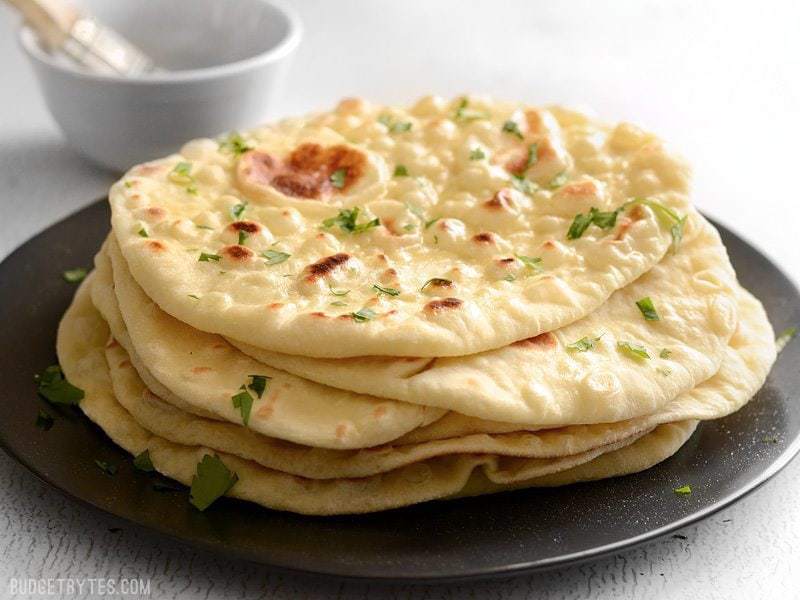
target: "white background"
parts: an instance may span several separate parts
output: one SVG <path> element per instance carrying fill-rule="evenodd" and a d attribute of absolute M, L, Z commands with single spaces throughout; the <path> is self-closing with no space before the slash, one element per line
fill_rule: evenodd
<path fill-rule="evenodd" d="M 798 244 L 800 197 L 800 4 L 796 2 L 679 2 L 411 1 L 301 1 L 294 2 L 307 31 L 276 117 L 329 106 L 342 96 L 359 95 L 380 101 L 409 102 L 421 94 L 476 92 L 539 103 L 555 102 L 589 106 L 606 119 L 629 119 L 656 131 L 682 151 L 695 164 L 696 202 L 704 211 L 742 233 L 780 264 L 796 281 L 800 279 Z M 281 598 L 567 598 L 800 598 L 800 462 L 796 461 L 767 485 L 728 510 L 682 532 L 688 540 L 670 538 L 579 567 L 493 583 L 411 588 L 332 583 L 303 577 L 270 575 L 260 568 L 205 555 L 135 530 L 108 531 L 119 524 L 69 502 L 2 455 L 0 466 L 0 596 L 6 595 L 11 577 L 150 577 L 153 598 L 244 597 L 261 594 Z M 6 10 L 0 15 L 0 259 L 36 232 L 103 194 L 113 176 L 89 165 L 67 148 L 50 118 L 12 34 L 16 21 Z"/>

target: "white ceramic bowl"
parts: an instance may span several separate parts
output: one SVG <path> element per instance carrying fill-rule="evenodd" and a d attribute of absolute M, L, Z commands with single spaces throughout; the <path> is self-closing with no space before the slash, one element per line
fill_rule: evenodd
<path fill-rule="evenodd" d="M 267 0 L 82 0 L 80 4 L 102 22 L 117 30 L 170 71 L 131 79 L 83 72 L 46 53 L 31 30 L 23 26 L 19 33 L 20 43 L 34 67 L 48 107 L 71 145 L 95 163 L 122 172 L 134 164 L 174 152 L 184 142 L 194 137 L 214 135 L 259 123 L 269 117 L 271 105 L 279 92 L 289 61 L 301 38 L 301 26 L 293 11 Z"/>

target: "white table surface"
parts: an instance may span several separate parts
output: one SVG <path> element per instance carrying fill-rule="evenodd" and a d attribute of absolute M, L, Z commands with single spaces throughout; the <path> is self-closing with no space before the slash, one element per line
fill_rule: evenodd
<path fill-rule="evenodd" d="M 407 101 L 432 91 L 449 96 L 471 90 L 532 101 L 589 105 L 605 118 L 634 120 L 662 134 L 694 162 L 698 206 L 745 235 L 800 281 L 797 231 L 800 220 L 800 153 L 796 142 L 800 137 L 800 5 L 795 2 L 584 2 L 344 1 L 302 0 L 295 3 L 306 26 L 306 37 L 295 62 L 278 115 L 291 114 L 331 105 L 340 97 L 354 94 L 385 101 Z M 120 523 L 73 504 L 0 452 L 0 597 L 10 596 L 11 578 L 104 577 L 150 577 L 153 598 L 318 598 L 624 598 L 800 598 L 800 461 L 795 461 L 769 483 L 734 506 L 681 532 L 687 539 L 670 538 L 581 566 L 502 581 L 446 586 L 402 587 L 336 583 L 307 577 L 270 574 L 262 568 L 196 552 L 134 529 L 111 532 Z M 66 147 L 45 106 L 11 32 L 16 20 L 0 9 L 0 259 L 35 233 L 102 194 L 114 177 L 91 166 Z"/>

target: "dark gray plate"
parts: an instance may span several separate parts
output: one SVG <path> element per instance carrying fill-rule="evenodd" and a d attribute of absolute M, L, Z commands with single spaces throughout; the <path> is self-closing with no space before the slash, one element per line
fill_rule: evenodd
<path fill-rule="evenodd" d="M 227 557 L 245 558 L 268 566 L 344 577 L 420 581 L 508 575 L 578 562 L 650 540 L 707 516 L 742 497 L 780 470 L 800 450 L 800 405 L 796 399 L 800 383 L 800 343 L 788 345 L 758 396 L 740 412 L 719 421 L 704 423 L 677 454 L 652 469 L 631 476 L 549 490 L 527 490 L 456 501 L 437 502 L 379 514 L 353 517 L 311 518 L 267 510 L 247 503 L 225 498 L 202 514 L 188 504 L 186 491 L 156 491 L 153 484 L 162 479 L 133 470 L 129 457 L 76 409 L 52 407 L 36 396 L 32 375 L 54 362 L 55 329 L 76 288 L 61 279 L 62 270 L 92 264 L 92 257 L 109 227 L 106 202 L 101 200 L 31 239 L 0 264 L 0 442 L 7 452 L 43 480 L 77 500 L 128 521 Z M 800 321 L 800 296 L 784 275 L 759 252 L 731 232 L 720 228 L 742 282 L 764 302 L 777 332 Z M 57 418 L 54 427 L 46 433 L 33 425 L 41 408 Z M 118 465 L 119 472 L 111 478 L 96 467 L 95 458 Z M 677 496 L 672 489 L 685 484 L 693 486 L 691 496 Z"/>

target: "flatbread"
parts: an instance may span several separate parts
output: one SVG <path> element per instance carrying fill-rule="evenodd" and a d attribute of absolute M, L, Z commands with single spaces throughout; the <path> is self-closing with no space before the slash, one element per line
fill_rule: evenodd
<path fill-rule="evenodd" d="M 231 496 L 252 501 L 270 508 L 319 515 L 360 513 L 383 510 L 456 495 L 468 488 L 473 472 L 480 469 L 482 478 L 500 486 L 517 487 L 534 477 L 561 471 L 587 462 L 605 453 L 624 447 L 627 441 L 607 446 L 574 456 L 549 459 L 526 459 L 471 455 L 457 455 L 434 458 L 370 477 L 326 480 L 312 480 L 265 468 L 253 462 L 201 446 L 186 446 L 173 443 L 154 435 L 139 425 L 114 397 L 104 351 L 104 342 L 110 331 L 91 302 L 88 284 L 83 283 L 60 323 L 57 344 L 59 359 L 66 377 L 86 393 L 80 405 L 85 414 L 105 431 L 113 441 L 135 455 L 147 451 L 156 470 L 189 486 L 196 471 L 196 466 L 206 454 L 217 454 L 238 477 L 238 482 L 227 492 Z M 694 423 L 676 424 L 689 437 Z"/>
<path fill-rule="evenodd" d="M 163 310 L 193 327 L 278 352 L 332 358 L 373 355 L 425 357 L 466 355 L 489 350 L 560 328 L 592 312 L 614 292 L 646 272 L 663 257 L 671 243 L 673 219 L 652 204 L 625 204 L 642 196 L 681 215 L 688 210 L 688 168 L 655 137 L 628 124 L 609 126 L 563 109 L 546 110 L 476 98 L 449 101 L 429 97 L 406 109 L 345 100 L 333 111 L 249 131 L 236 143 L 195 140 L 178 154 L 133 168 L 110 191 L 113 229 L 135 280 Z M 592 210 L 621 211 L 612 228 L 590 225 L 579 239 L 566 239 L 574 217 Z"/>
<path fill-rule="evenodd" d="M 263 364 L 333 387 L 451 411 L 488 420 L 540 427 L 617 421 L 654 414 L 679 395 L 712 376 L 718 370 L 729 339 L 736 326 L 736 278 L 716 230 L 695 212 L 690 218 L 682 247 L 637 281 L 614 294 L 607 303 L 577 323 L 522 343 L 472 356 L 437 359 L 366 357 L 347 359 L 316 359 L 271 353 L 233 342 L 260 362 L 247 365 L 245 373 L 261 372 Z M 203 333 L 166 315 L 155 306 L 131 278 L 121 257 L 115 258 L 116 293 L 127 321 L 132 325 L 135 349 L 145 364 L 158 371 L 155 377 L 180 397 L 199 405 L 210 391 L 230 410 L 229 398 L 238 380 L 226 362 L 216 367 L 213 358 L 201 360 L 214 347 L 227 344 L 218 336 Z M 186 377 L 199 363 L 213 368 L 205 377 L 228 377 L 228 395 L 218 395 L 219 384 L 204 390 L 202 378 Z M 652 359 L 638 360 L 622 353 L 616 344 L 623 341 L 646 345 Z M 646 321 L 635 302 L 651 296 L 662 320 Z M 601 337 L 590 352 L 569 351 L 565 346 L 585 337 Z M 671 353 L 668 359 L 658 356 L 665 347 Z M 201 405 L 207 411 L 211 399 Z"/>
<path fill-rule="evenodd" d="M 413 432 L 389 445 L 354 451 L 326 450 L 291 444 L 253 433 L 240 426 L 199 418 L 166 404 L 146 388 L 131 364 L 124 349 L 114 343 L 106 346 L 106 355 L 116 398 L 140 425 L 155 434 L 182 445 L 203 445 L 256 462 L 265 467 L 309 478 L 365 477 L 438 456 L 468 453 L 480 453 L 533 458 L 549 458 L 579 454 L 595 448 L 640 436 L 665 423 L 722 417 L 740 408 L 762 384 L 774 357 L 772 331 L 758 302 L 743 290 L 739 299 L 743 318 L 726 352 L 722 367 L 714 377 L 680 396 L 658 413 L 616 423 L 570 426 L 531 432 L 523 431 L 495 432 L 507 424 L 480 421 L 451 413 L 430 426 Z M 459 432 L 456 424 L 470 425 Z"/>
<path fill-rule="evenodd" d="M 104 312 L 116 339 L 126 347 L 132 361 L 150 387 L 165 400 L 185 410 L 237 424 L 244 422 L 242 412 L 232 403 L 232 397 L 240 392 L 240 386 L 249 384 L 253 374 L 270 377 L 267 389 L 260 399 L 251 394 L 254 400 L 246 427 L 262 434 L 310 446 L 343 449 L 375 446 L 392 440 L 441 416 L 441 410 L 344 391 L 315 383 L 261 364 L 232 347 L 221 337 L 196 330 L 167 315 L 149 300 L 130 277 L 123 277 L 125 266 L 113 243 L 105 245 L 117 267 L 113 274 L 106 254 L 100 253 L 96 258 L 96 276 L 92 286 L 96 303 Z"/>

